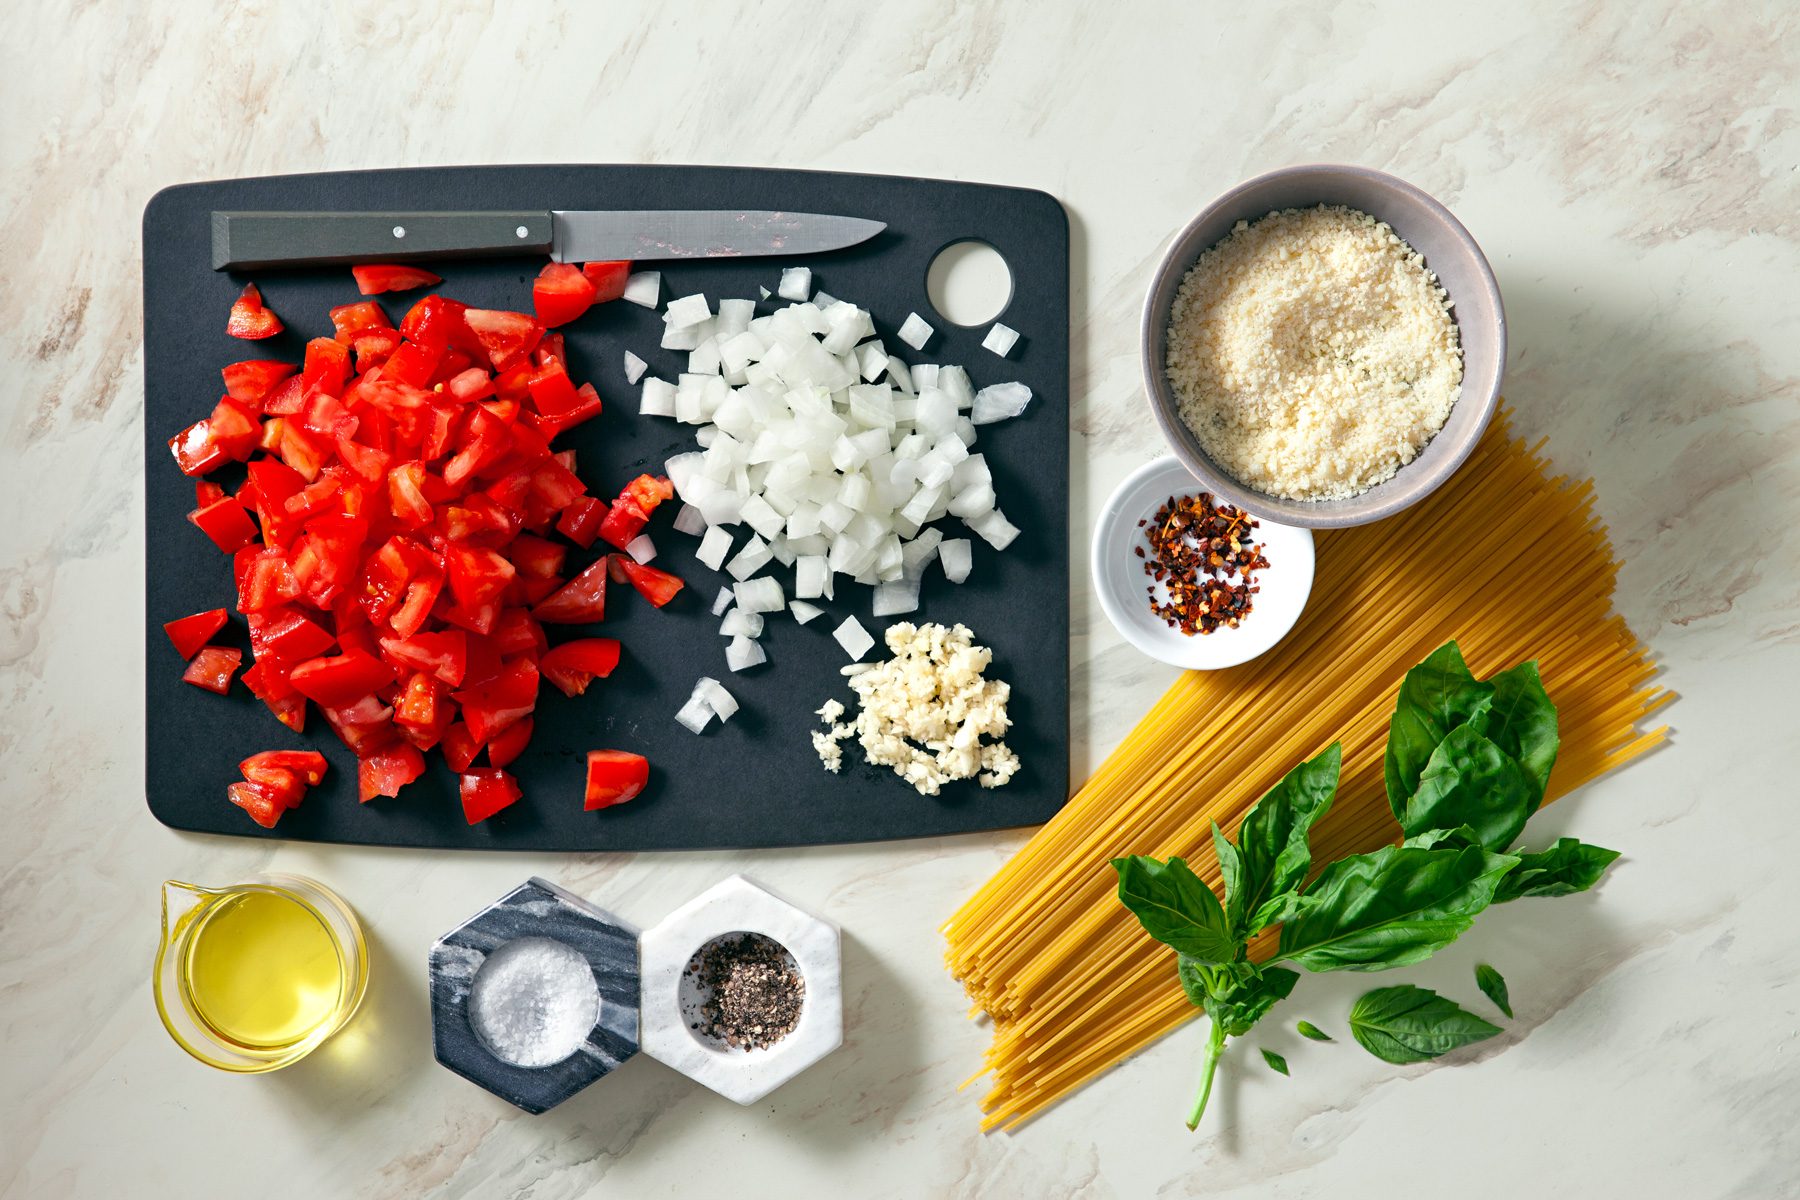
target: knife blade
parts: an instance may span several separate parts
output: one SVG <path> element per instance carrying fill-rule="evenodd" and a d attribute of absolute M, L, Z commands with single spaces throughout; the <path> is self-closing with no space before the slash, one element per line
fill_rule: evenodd
<path fill-rule="evenodd" d="M 812 254 L 854 246 L 884 231 L 884 222 L 846 216 L 766 210 L 521 210 L 485 212 L 212 212 L 212 269 L 258 269 L 354 262 L 408 262 L 447 258 L 547 254 L 558 262 L 671 259 Z"/>

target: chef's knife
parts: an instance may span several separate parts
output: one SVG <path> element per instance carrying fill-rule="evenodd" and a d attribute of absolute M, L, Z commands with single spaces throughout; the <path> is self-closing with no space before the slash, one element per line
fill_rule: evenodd
<path fill-rule="evenodd" d="M 683 210 L 607 211 L 520 211 L 484 212 L 212 212 L 212 257 L 214 270 L 288 267 L 351 262 L 398 262 L 460 257 L 546 254 L 560 262 L 669 259 L 810 254 L 853 246 L 881 233 L 886 224 L 861 218 L 781 211 Z"/>

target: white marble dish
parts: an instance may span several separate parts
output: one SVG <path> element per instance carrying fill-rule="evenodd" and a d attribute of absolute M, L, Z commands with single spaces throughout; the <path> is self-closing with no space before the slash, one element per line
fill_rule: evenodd
<path fill-rule="evenodd" d="M 1109 620 L 1127 642 L 1157 660 L 1182 668 L 1212 670 L 1241 664 L 1269 650 L 1289 632 L 1304 609 L 1312 587 L 1315 561 L 1313 537 L 1310 529 L 1282 525 L 1260 517 L 1258 530 L 1270 567 L 1256 573 L 1257 592 L 1251 611 L 1236 628 L 1223 627 L 1206 634 L 1187 635 L 1170 627 L 1151 611 L 1145 588 L 1152 585 L 1134 548 L 1148 545 L 1138 521 L 1150 519 L 1167 499 L 1206 490 L 1179 459 L 1169 456 L 1149 462 L 1124 480 L 1108 499 L 1097 518 L 1090 551 L 1090 568 L 1096 594 Z"/>
<path fill-rule="evenodd" d="M 640 936 L 642 1039 L 643 1051 L 739 1104 L 752 1104 L 838 1048 L 842 1039 L 842 1001 L 839 928 L 781 899 L 738 874 L 727 879 L 681 907 Z M 720 936 L 739 932 L 758 933 L 782 945 L 795 960 L 806 986 L 799 1023 L 785 1038 L 766 1048 L 745 1051 L 721 1046 L 690 1029 L 691 1014 L 684 1009 L 682 981 L 685 968 L 701 948 Z"/>

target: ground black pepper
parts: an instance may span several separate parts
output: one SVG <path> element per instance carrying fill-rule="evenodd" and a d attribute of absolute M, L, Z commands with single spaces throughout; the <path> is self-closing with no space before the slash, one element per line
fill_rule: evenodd
<path fill-rule="evenodd" d="M 1170 626 L 1188 635 L 1211 633 L 1221 626 L 1236 627 L 1254 606 L 1251 597 L 1260 591 L 1254 580 L 1254 572 L 1269 566 L 1261 544 L 1252 541 L 1251 533 L 1260 523 L 1233 505 L 1216 504 L 1209 493 L 1192 496 L 1171 497 L 1148 522 L 1140 520 L 1151 553 L 1134 545 L 1136 556 L 1145 558 L 1144 571 L 1154 582 L 1146 589 L 1152 611 Z M 1167 595 L 1166 602 L 1158 599 L 1156 584 L 1160 583 Z"/>
<path fill-rule="evenodd" d="M 786 1037 L 797 1025 L 804 1000 L 804 982 L 790 954 L 777 942 L 761 934 L 743 933 L 714 940 L 686 967 L 706 991 L 697 1020 L 690 1025 L 696 1033 L 722 1041 L 731 1047 L 748 1050 L 766 1048 Z"/>

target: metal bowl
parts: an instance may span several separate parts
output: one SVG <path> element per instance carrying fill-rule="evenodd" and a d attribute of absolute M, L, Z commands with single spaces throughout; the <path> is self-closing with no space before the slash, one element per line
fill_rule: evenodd
<path fill-rule="evenodd" d="M 1365 524 L 1393 515 L 1429 494 L 1449 478 L 1471 454 L 1497 406 L 1506 350 L 1506 324 L 1500 293 L 1488 260 L 1464 226 L 1440 203 L 1412 184 L 1373 169 L 1338 165 L 1300 165 L 1276 170 L 1239 184 L 1210 203 L 1176 235 L 1153 276 L 1143 312 L 1141 348 L 1145 387 L 1154 413 L 1174 452 L 1200 483 L 1217 496 L 1269 520 L 1312 528 L 1337 528 Z M 1239 220 L 1254 221 L 1276 210 L 1313 207 L 1321 204 L 1349 206 L 1384 222 L 1423 256 L 1451 301 L 1463 351 L 1463 378 L 1460 394 L 1443 429 L 1395 476 L 1351 498 L 1303 502 L 1269 495 L 1240 483 L 1211 460 L 1180 416 L 1174 391 L 1165 370 L 1169 316 L 1179 284 L 1201 254 L 1224 238 Z"/>

